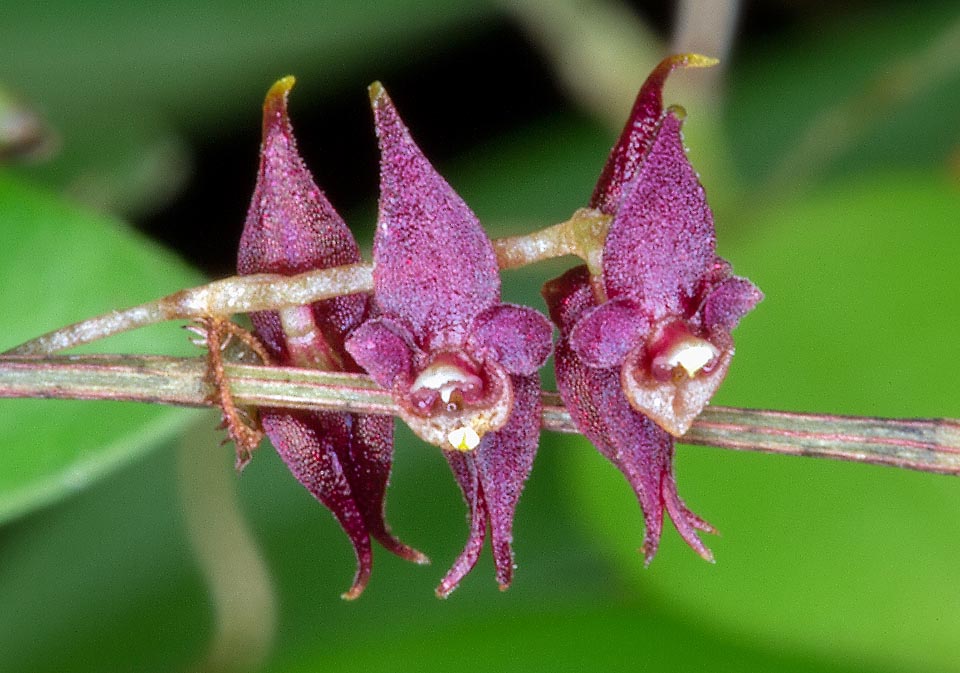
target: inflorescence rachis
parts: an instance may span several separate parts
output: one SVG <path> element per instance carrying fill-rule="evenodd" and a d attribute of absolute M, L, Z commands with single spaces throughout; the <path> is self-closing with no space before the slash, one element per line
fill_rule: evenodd
<path fill-rule="evenodd" d="M 229 386 L 227 341 L 257 365 L 317 370 L 349 377 L 367 374 L 390 397 L 389 410 L 401 417 L 420 438 L 441 448 L 470 510 L 468 542 L 436 590 L 445 598 L 475 565 L 489 531 L 499 586 L 506 590 L 514 573 L 512 524 L 519 497 L 532 468 L 541 429 L 554 406 L 545 409 L 538 372 L 553 351 L 558 386 L 568 425 L 585 435 L 627 478 L 642 507 L 646 530 L 642 549 L 648 564 L 658 549 L 665 510 L 685 542 L 707 561 L 714 558 L 698 534 L 715 530 L 680 500 L 673 472 L 674 441 L 688 432 L 726 375 L 734 353 L 731 330 L 763 298 L 759 290 L 716 255 L 713 216 L 682 143 L 683 108 L 663 106 L 661 91 L 667 77 L 675 68 L 711 66 L 713 59 L 687 54 L 665 58 L 649 76 L 586 204 L 567 221 L 527 235 L 490 241 L 476 216 L 422 154 L 383 87 L 375 82 L 369 90 L 381 155 L 379 212 L 371 265 L 365 264 L 349 229 L 317 185 L 299 155 L 286 108 L 293 77 L 278 80 L 265 97 L 259 173 L 238 253 L 238 276 L 57 330 L 12 350 L 13 355 L 49 353 L 166 319 L 193 319 L 209 354 L 207 378 L 242 467 L 264 433 L 297 479 L 334 514 L 354 545 L 358 569 L 345 599 L 361 595 L 372 569 L 371 538 L 402 558 L 426 564 L 426 556 L 394 537 L 384 517 L 384 498 L 392 464 L 394 420 L 376 409 L 319 409 L 237 404 Z M 500 270 L 571 254 L 584 262 L 543 286 L 550 319 L 530 308 L 500 302 Z M 235 313 L 249 313 L 254 329 L 252 334 L 227 321 Z"/>

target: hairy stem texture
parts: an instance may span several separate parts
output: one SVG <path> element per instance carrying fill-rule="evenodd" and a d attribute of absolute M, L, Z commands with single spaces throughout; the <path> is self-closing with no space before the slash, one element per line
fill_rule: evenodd
<path fill-rule="evenodd" d="M 894 419 L 813 414 L 713 406 L 706 408 L 683 439 L 683 443 L 739 450 L 824 458 L 885 465 L 941 474 L 960 474 L 960 419 Z M 206 378 L 207 363 L 201 358 L 178 358 L 155 356 L 80 355 L 76 356 L 0 356 L 0 398 L 41 398 L 123 400 L 186 406 L 210 406 L 213 390 Z M 398 411 L 389 394 L 364 375 L 270 366 L 226 365 L 227 377 L 236 403 L 244 405 L 327 410 L 392 415 Z M 561 433 L 577 432 L 558 395 L 545 392 L 542 428 Z"/>
<path fill-rule="evenodd" d="M 319 269 L 291 276 L 260 274 L 231 277 L 181 291 L 134 307 L 113 311 L 54 330 L 6 351 L 3 355 L 34 355 L 54 353 L 160 322 L 179 319 L 226 318 L 236 314 L 298 307 L 344 295 L 372 292 L 373 288 L 373 266 L 368 264 L 358 263 L 331 268 Z M 495 240 L 494 244 L 500 269 L 515 268 L 565 255 L 581 256 L 594 273 L 599 273 L 599 255 L 610 217 L 590 209 L 580 209 L 567 221 L 530 234 Z"/>

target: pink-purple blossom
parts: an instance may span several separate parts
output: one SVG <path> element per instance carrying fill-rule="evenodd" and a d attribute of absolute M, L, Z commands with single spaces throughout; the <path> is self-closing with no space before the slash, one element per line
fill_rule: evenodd
<path fill-rule="evenodd" d="M 371 536 L 396 555 L 418 563 L 427 563 L 426 557 L 393 537 L 384 518 L 384 498 L 392 463 L 393 443 L 393 419 L 387 416 L 260 408 L 260 418 L 263 428 L 282 459 L 304 487 L 333 513 L 353 543 L 358 567 L 351 587 L 344 598 L 357 598 L 366 586 L 372 567 Z M 289 275 L 361 261 L 359 250 L 349 230 L 315 182 L 298 153 L 287 111 L 287 97 L 294 79 L 284 77 L 269 90 L 264 103 L 263 134 L 258 175 L 239 249 L 238 269 L 241 274 L 274 273 Z M 344 347 L 344 336 L 367 316 L 371 297 L 353 294 L 281 311 L 251 313 L 256 334 L 278 364 L 353 372 L 361 371 Z"/>
<path fill-rule="evenodd" d="M 498 584 L 505 590 L 514 577 L 513 524 L 518 502 L 538 449 L 542 407 L 538 371 L 551 352 L 552 324 L 532 308 L 502 303 L 497 253 L 475 214 L 423 155 L 384 89 L 376 82 L 369 91 L 381 156 L 379 213 L 373 248 L 373 295 L 350 294 L 304 306 L 251 314 L 257 335 L 276 364 L 367 373 L 394 397 L 399 415 L 420 438 L 441 448 L 467 503 L 469 526 L 467 544 L 436 590 L 446 598 L 476 564 L 489 528 Z M 648 564 L 658 549 L 666 510 L 683 539 L 705 559 L 713 557 L 697 534 L 714 530 L 680 500 L 673 472 L 674 440 L 685 433 L 724 379 L 734 352 L 731 330 L 763 297 L 750 281 L 733 275 L 730 264 L 717 256 L 713 215 L 681 141 L 682 108 L 662 108 L 662 86 L 674 68 L 710 65 L 712 60 L 691 54 L 665 58 L 643 85 L 626 126 L 604 166 L 588 207 L 579 214 L 598 224 L 589 235 L 603 237 L 582 250 L 592 261 L 546 284 L 542 293 L 561 335 L 554 351 L 558 389 L 577 428 L 627 477 L 642 507 L 646 531 L 643 548 Z M 362 414 L 265 409 L 259 411 L 264 430 L 297 479 L 335 515 L 353 543 L 359 568 L 347 598 L 361 594 L 372 568 L 371 536 L 399 556 L 421 563 L 427 558 L 393 537 L 384 519 L 384 497 L 393 458 L 392 418 Z M 268 272 L 288 275 L 361 261 L 357 244 L 299 157 L 285 105 L 292 77 L 274 85 L 265 100 L 260 169 L 240 247 L 238 266 L 241 274 Z"/>
<path fill-rule="evenodd" d="M 672 472 L 673 436 L 683 436 L 724 379 L 734 352 L 731 330 L 763 297 L 750 281 L 732 275 L 730 264 L 716 255 L 713 217 L 697 175 L 687 159 L 681 136 L 682 109 L 662 109 L 662 85 L 675 67 L 709 65 L 709 60 L 691 54 L 666 58 L 653 72 L 640 90 L 630 117 L 601 174 L 589 205 L 612 218 L 603 244 L 601 277 L 591 278 L 585 266 L 575 269 L 545 286 L 544 293 L 562 337 L 556 353 L 557 386 L 577 426 L 628 478 L 642 505 L 647 529 L 644 550 L 649 563 L 658 545 L 665 507 L 683 538 L 704 558 L 713 558 L 694 532 L 713 530 L 680 501 Z"/>
<path fill-rule="evenodd" d="M 503 590 L 511 583 L 513 571 L 512 526 L 519 497 L 532 466 L 538 443 L 541 408 L 539 381 L 536 374 L 550 353 L 552 329 L 547 319 L 533 309 L 501 303 L 497 256 L 476 215 L 437 172 L 416 145 L 383 87 L 374 83 L 370 91 L 381 155 L 380 206 L 374 244 L 374 316 L 352 332 L 345 348 L 398 403 L 402 417 L 421 438 L 442 448 L 469 508 L 470 530 L 467 545 L 437 589 L 438 596 L 448 596 L 476 563 L 489 525 L 498 582 Z"/>

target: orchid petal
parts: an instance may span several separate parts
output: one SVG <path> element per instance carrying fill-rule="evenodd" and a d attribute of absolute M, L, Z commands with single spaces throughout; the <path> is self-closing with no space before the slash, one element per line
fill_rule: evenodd
<path fill-rule="evenodd" d="M 622 300 L 613 300 L 591 308 L 584 312 L 570 333 L 569 338 L 571 347 L 589 367 L 610 367 L 622 364 L 628 353 L 643 342 L 650 327 L 649 321 L 631 302 Z"/>
<path fill-rule="evenodd" d="M 381 317 L 367 321 L 351 333 L 345 343 L 345 348 L 359 365 L 365 369 L 382 388 L 391 391 L 396 384 L 408 385 L 412 377 L 413 355 L 409 334 L 398 324 L 388 318 Z"/>
<path fill-rule="evenodd" d="M 546 361 L 552 348 L 552 325 L 541 313 L 527 307 L 504 304 L 500 304 L 486 310 L 476 318 L 468 341 L 469 347 L 481 360 L 491 358 L 497 361 L 511 374 L 527 376 L 535 373 Z"/>
<path fill-rule="evenodd" d="M 718 60 L 695 54 L 680 54 L 665 58 L 650 74 L 639 91 L 626 124 L 608 157 L 590 201 L 590 207 L 598 209 L 607 214 L 613 214 L 619 206 L 625 186 L 633 180 L 651 145 L 663 113 L 662 90 L 668 75 L 675 69 L 681 67 L 709 67 L 716 64 Z"/>
<path fill-rule="evenodd" d="M 747 279 L 739 277 L 730 277 L 713 287 L 705 300 L 702 312 L 704 329 L 708 332 L 718 330 L 729 332 L 736 326 L 740 319 L 752 310 L 763 298 L 762 292 Z"/>

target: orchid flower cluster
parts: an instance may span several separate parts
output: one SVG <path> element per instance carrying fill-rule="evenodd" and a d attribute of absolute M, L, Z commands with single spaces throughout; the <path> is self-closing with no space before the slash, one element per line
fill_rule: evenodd
<path fill-rule="evenodd" d="M 376 82 L 369 90 L 381 156 L 379 212 L 373 247 L 373 293 L 342 296 L 309 305 L 251 314 L 254 329 L 273 364 L 365 373 L 393 396 L 402 418 L 420 438 L 442 449 L 469 510 L 469 536 L 465 547 L 437 588 L 438 597 L 447 597 L 477 562 L 489 529 L 499 588 L 509 588 L 514 570 L 512 525 L 518 501 L 534 462 L 540 433 L 541 391 L 538 372 L 553 350 L 559 391 L 579 430 L 627 477 L 642 507 L 646 529 L 643 551 L 649 564 L 661 537 L 664 507 L 684 540 L 705 559 L 713 560 L 696 531 L 714 531 L 679 499 L 672 469 L 674 438 L 683 435 L 723 380 L 734 352 L 730 331 L 763 297 L 749 281 L 732 275 L 730 265 L 716 255 L 713 216 L 681 142 L 682 108 L 663 109 L 661 90 L 668 74 L 677 67 L 706 66 L 714 61 L 694 54 L 664 59 L 642 86 L 627 125 L 608 158 L 585 214 L 601 225 L 580 254 L 592 264 L 574 268 L 543 287 L 552 322 L 532 308 L 502 303 L 497 253 L 475 214 L 422 154 L 384 88 Z M 345 598 L 357 598 L 368 582 L 372 566 L 371 538 L 398 556 L 422 564 L 428 558 L 395 538 L 384 517 L 384 500 L 392 462 L 393 418 L 355 413 L 260 408 L 261 427 L 295 477 L 334 514 L 353 544 L 358 568 Z M 293 78 L 278 80 L 265 97 L 259 174 L 237 257 L 239 273 L 293 274 L 360 262 L 360 251 L 348 228 L 314 180 L 299 155 L 286 107 Z M 553 324 L 559 329 L 559 341 L 553 346 Z"/>

